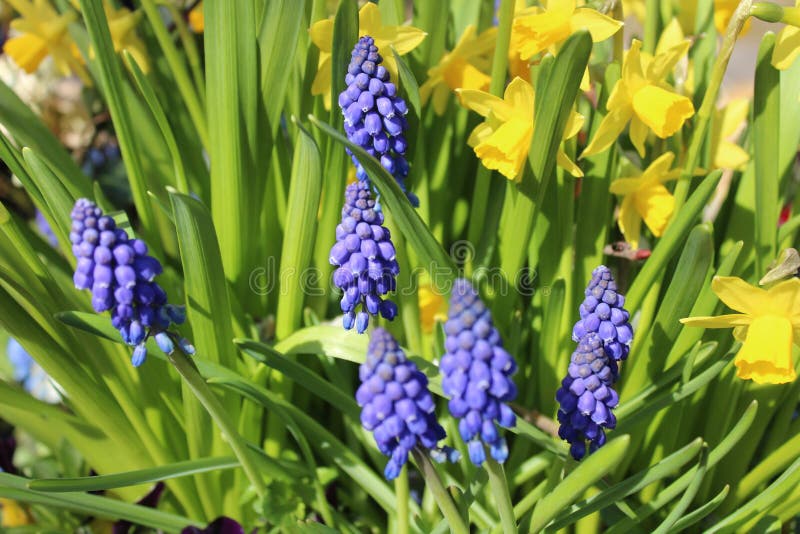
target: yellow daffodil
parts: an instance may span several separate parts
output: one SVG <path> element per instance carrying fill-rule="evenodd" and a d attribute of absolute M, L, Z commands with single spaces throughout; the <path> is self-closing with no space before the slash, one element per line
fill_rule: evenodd
<path fill-rule="evenodd" d="M 132 12 L 126 8 L 115 9 L 109 2 L 105 2 L 104 7 L 115 52 L 119 53 L 123 50 L 127 50 L 136 61 L 143 72 L 147 73 L 149 70 L 149 62 L 144 43 L 135 32 L 135 27 L 141 18 L 141 12 Z"/>
<path fill-rule="evenodd" d="M 432 333 L 437 320 L 442 321 L 446 321 L 445 306 L 445 299 L 441 292 L 435 290 L 434 286 L 429 283 L 422 283 L 421 281 L 418 293 L 418 300 L 420 315 L 420 320 L 422 332 L 426 334 Z"/>
<path fill-rule="evenodd" d="M 678 0 L 678 6 L 677 17 L 683 32 L 690 35 L 694 35 L 695 31 L 697 4 L 697 0 Z"/>
<path fill-rule="evenodd" d="M 645 15 L 646 11 L 645 0 L 622 0 L 623 17 L 627 18 L 632 17 L 641 22 L 645 21 Z"/>
<path fill-rule="evenodd" d="M 674 159 L 674 153 L 668 152 L 658 158 L 638 176 L 617 179 L 610 184 L 610 191 L 615 194 L 624 196 L 619 211 L 619 226 L 626 240 L 633 248 L 637 249 L 641 231 L 642 220 L 656 237 L 661 237 L 674 211 L 675 203 L 674 197 L 664 185 L 665 181 L 676 179 L 680 173 L 679 169 L 670 170 Z"/>
<path fill-rule="evenodd" d="M 787 24 L 777 35 L 771 61 L 772 65 L 777 69 L 784 70 L 791 66 L 800 52 L 800 28 L 792 24 Z M 800 0 L 798 0 L 793 8 L 784 8 L 785 18 L 788 13 L 800 23 Z"/>
<path fill-rule="evenodd" d="M 602 41 L 614 35 L 622 26 L 622 22 L 613 19 L 591 8 L 577 7 L 577 0 L 548 0 L 546 9 L 530 15 L 518 17 L 514 20 L 512 37 L 515 41 L 515 48 L 519 50 L 522 59 L 528 59 L 546 50 L 555 53 L 558 45 L 564 42 L 571 34 L 584 29 L 589 31 L 594 42 Z"/>
<path fill-rule="evenodd" d="M 203 3 L 201 0 L 195 7 L 190 10 L 188 17 L 189 25 L 192 30 L 196 33 L 204 33 L 204 18 Z"/>
<path fill-rule="evenodd" d="M 690 43 L 686 41 L 653 57 L 640 53 L 641 42 L 634 39 L 623 61 L 621 78 L 615 85 L 607 101 L 607 114 L 603 119 L 594 137 L 583 153 L 582 157 L 602 152 L 611 146 L 630 121 L 629 137 L 640 155 L 644 156 L 645 150 L 644 144 L 650 129 L 660 138 L 668 138 L 680 129 L 686 120 L 694 115 L 694 108 L 691 99 L 675 93 L 664 81 L 680 58 L 687 52 Z"/>
<path fill-rule="evenodd" d="M 5 527 L 19 527 L 32 524 L 31 518 L 25 508 L 16 501 L 4 498 L 0 498 L 0 513 L 2 516 L 2 521 L 0 521 L 0 526 Z"/>
<path fill-rule="evenodd" d="M 792 359 L 792 344 L 800 342 L 800 279 L 794 278 L 781 282 L 766 290 L 751 285 L 736 277 L 717 277 L 712 280 L 712 289 L 727 306 L 741 313 L 710 317 L 697 317 L 681 319 L 682 323 L 688 326 L 710 328 L 734 328 L 733 336 L 744 343 L 734 359 L 738 377 L 758 383 L 779 384 L 795 381 L 796 374 Z"/>
<path fill-rule="evenodd" d="M 723 108 L 716 111 L 712 129 L 711 144 L 711 151 L 713 158 L 713 167 L 725 169 L 740 169 L 750 160 L 747 152 L 735 143 L 730 140 L 738 131 L 741 125 L 746 121 L 749 110 L 749 99 L 738 99 L 732 101 Z"/>
<path fill-rule="evenodd" d="M 487 73 L 490 67 L 492 54 L 495 46 L 497 28 L 491 28 L 477 35 L 475 25 L 468 25 L 454 49 L 450 52 L 445 54 L 436 66 L 428 70 L 428 78 L 420 88 L 420 96 L 424 104 L 432 96 L 435 114 L 442 115 L 446 109 L 449 93 L 459 88 L 481 90 L 488 90 L 490 77 Z"/>
<path fill-rule="evenodd" d="M 76 14 L 71 12 L 60 16 L 47 0 L 8 0 L 8 3 L 22 16 L 11 22 L 11 28 L 21 34 L 9 39 L 4 45 L 4 52 L 20 67 L 28 73 L 33 73 L 47 56 L 51 56 L 58 71 L 65 76 L 74 71 L 83 78 L 89 79 L 79 59 L 80 57 L 67 29 L 68 25 L 76 20 Z"/>
<path fill-rule="evenodd" d="M 366 35 L 372 36 L 383 58 L 383 64 L 391 74 L 393 80 L 397 80 L 397 67 L 390 47 L 394 47 L 399 55 L 404 55 L 417 47 L 427 34 L 422 30 L 409 26 L 389 26 L 383 25 L 378 6 L 372 2 L 368 2 L 359 10 L 359 37 Z M 312 42 L 320 49 L 317 73 L 313 82 L 311 90 L 313 95 L 322 95 L 326 109 L 330 109 L 331 101 L 331 92 L 332 68 L 331 60 L 333 37 L 333 18 L 314 22 L 309 31 Z M 336 75 L 344 76 L 344 72 Z"/>
<path fill-rule="evenodd" d="M 725 35 L 728 26 L 735 11 L 739 4 L 739 0 L 714 0 L 714 23 L 717 30 L 720 35 Z M 749 31 L 750 25 L 750 19 L 748 18 L 743 27 L 739 35 L 744 35 Z"/>
<path fill-rule="evenodd" d="M 515 78 L 507 87 L 502 99 L 485 92 L 476 90 L 457 90 L 462 104 L 487 119 L 471 132 L 468 142 L 485 167 L 498 171 L 506 177 L 513 180 L 518 178 L 529 149 L 534 127 L 534 111 L 535 93 L 530 83 L 520 78 Z M 584 116 L 574 112 L 570 115 L 563 139 L 568 139 L 578 134 L 584 122 Z M 559 149 L 556 163 L 577 178 L 583 176 L 581 169 L 567 157 L 563 149 Z"/>

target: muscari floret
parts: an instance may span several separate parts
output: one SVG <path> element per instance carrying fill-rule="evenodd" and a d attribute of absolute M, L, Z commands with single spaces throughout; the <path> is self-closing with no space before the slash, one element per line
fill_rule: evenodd
<path fill-rule="evenodd" d="M 338 101 L 344 117 L 344 128 L 349 140 L 360 146 L 370 155 L 379 159 L 381 164 L 395 179 L 412 204 L 417 207 L 419 202 L 416 196 L 406 190 L 405 179 L 409 172 L 409 165 L 405 155 L 407 144 L 404 133 L 409 126 L 405 117 L 408 111 L 405 101 L 398 95 L 396 86 L 391 82 L 389 73 L 385 67 L 381 65 L 382 59 L 372 37 L 365 36 L 360 38 L 353 50 L 345 81 L 348 87 L 339 95 Z M 367 172 L 348 148 L 347 152 L 356 168 L 356 175 L 359 180 L 368 181 Z"/>
<path fill-rule="evenodd" d="M 601 265 L 594 269 L 591 279 L 585 291 L 585 298 L 579 309 L 581 319 L 574 325 L 572 337 L 573 341 L 578 342 L 588 333 L 592 332 L 598 334 L 608 354 L 616 361 L 627 359 L 633 335 L 632 327 L 629 322 L 629 313 L 624 307 L 624 297 L 618 293 L 616 284 L 609 268 Z"/>
<path fill-rule="evenodd" d="M 182 324 L 186 317 L 184 307 L 168 304 L 166 292 L 153 279 L 164 270 L 159 261 L 148 254 L 146 243 L 138 239 L 130 239 L 126 231 L 117 227 L 115 221 L 88 199 L 78 199 L 71 213 L 72 222 L 70 238 L 77 263 L 73 279 L 77 289 L 91 289 L 93 309 L 97 312 L 111 311 L 112 325 L 119 331 L 124 342 L 135 347 L 132 358 L 133 365 L 137 367 L 145 361 L 147 350 L 145 344 L 149 337 L 154 337 L 159 348 L 166 354 L 172 353 L 176 345 L 187 354 L 194 354 L 194 348 L 189 341 L 170 331 L 171 326 Z"/>
<path fill-rule="evenodd" d="M 612 387 L 618 376 L 618 368 L 615 360 L 609 356 L 602 340 L 595 332 L 589 332 L 580 339 L 577 349 L 572 355 L 567 374 L 556 394 L 556 400 L 561 404 L 557 416 L 560 425 L 559 436 L 571 444 L 570 453 L 577 460 L 581 460 L 587 453 L 586 441 L 589 441 L 589 451 L 593 452 L 606 443 L 605 429 L 614 429 L 617 420 L 611 410 L 618 405 L 619 397 Z"/>
<path fill-rule="evenodd" d="M 391 321 L 397 314 L 397 305 L 390 300 L 380 298 L 396 288 L 395 276 L 400 272 L 389 230 L 383 226 L 383 214 L 377 210 L 368 182 L 358 181 L 347 186 L 341 222 L 336 229 L 337 241 L 330 251 L 330 264 L 340 267 L 333 274 L 334 284 L 344 291 L 340 304 L 344 313 L 343 326 L 349 330 L 355 325 L 357 331 L 362 334 L 367 328 L 370 315 L 379 315 Z"/>
<path fill-rule="evenodd" d="M 358 368 L 361 384 L 356 393 L 357 404 L 362 407 L 361 422 L 365 429 L 372 432 L 377 445 L 382 454 L 390 458 L 383 473 L 388 480 L 396 478 L 407 461 L 409 453 L 416 447 L 429 450 L 438 461 L 447 458 L 454 462 L 458 457 L 458 453 L 450 448 L 439 449 L 436 444 L 447 436 L 434 413 L 435 405 L 427 386 L 429 381 L 413 362 L 409 361 L 395 339 L 384 328 L 376 328 L 372 333 L 365 362 Z"/>
<path fill-rule="evenodd" d="M 459 432 L 466 443 L 471 461 L 480 466 L 486 459 L 484 444 L 489 447 L 492 458 L 502 463 L 508 458 L 508 446 L 498 427 L 510 428 L 516 425 L 516 417 L 507 403 L 516 399 L 517 389 L 511 377 L 515 373 L 517 366 L 512 356 L 503 348 L 500 336 L 492 321 L 491 314 L 471 284 L 466 279 L 456 279 L 452 293 L 448 318 L 445 327 L 446 339 L 445 344 L 446 354 L 441 358 L 440 369 L 443 374 L 442 387 L 445 394 L 450 397 L 449 408 L 452 415 L 459 420 Z"/>

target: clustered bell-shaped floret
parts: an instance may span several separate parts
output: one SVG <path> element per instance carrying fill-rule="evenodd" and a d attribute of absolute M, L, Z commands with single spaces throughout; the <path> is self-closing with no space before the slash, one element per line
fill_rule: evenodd
<path fill-rule="evenodd" d="M 594 452 L 606 442 L 605 429 L 613 429 L 616 425 L 616 419 L 612 411 L 618 404 L 619 398 L 612 386 L 617 379 L 618 371 L 616 361 L 608 355 L 604 348 L 602 339 L 594 332 L 590 332 L 581 339 L 577 348 L 571 357 L 568 373 L 556 394 L 556 398 L 560 405 L 557 417 L 560 424 L 559 436 L 571 444 L 570 453 L 578 461 L 586 455 L 588 440 L 590 452 Z"/>
<path fill-rule="evenodd" d="M 98 313 L 110 311 L 113 325 L 120 333 L 124 342 L 135 347 L 132 359 L 133 366 L 140 366 L 146 356 L 145 343 L 150 336 L 154 336 L 159 348 L 168 354 L 174 350 L 176 342 L 185 353 L 194 354 L 194 349 L 187 339 L 177 337 L 168 330 L 172 324 L 182 324 L 186 318 L 184 308 L 167 303 L 167 295 L 154 278 L 163 271 L 160 262 L 148 254 L 146 243 L 138 239 L 130 239 L 126 231 L 117 227 L 115 221 L 88 199 L 78 199 L 71 213 L 72 222 L 70 238 L 77 263 L 73 279 L 76 288 L 92 290 L 92 307 Z"/>
<path fill-rule="evenodd" d="M 617 287 L 609 268 L 602 265 L 594 269 L 591 280 L 585 291 L 585 298 L 579 309 L 581 319 L 574 325 L 572 337 L 573 341 L 578 342 L 588 333 L 596 333 L 602 341 L 605 349 L 612 358 L 617 361 L 627 359 L 633 335 L 632 327 L 629 322 L 629 313 L 624 307 L 624 297 L 617 292 Z"/>
<path fill-rule="evenodd" d="M 391 82 L 389 72 L 381 64 L 383 60 L 372 37 L 365 36 L 360 38 L 353 50 L 345 81 L 348 87 L 339 95 L 338 101 L 344 117 L 344 127 L 349 140 L 363 148 L 368 154 L 379 159 L 382 166 L 394 177 L 413 205 L 418 206 L 418 197 L 406 191 L 405 180 L 409 172 L 409 165 L 405 155 L 408 146 L 404 134 L 408 126 L 405 116 L 408 111 L 405 101 L 398 96 L 396 86 Z M 367 181 L 368 177 L 366 171 L 354 155 L 347 150 L 356 168 L 356 175 L 359 180 Z"/>
<path fill-rule="evenodd" d="M 383 226 L 383 214 L 377 210 L 368 182 L 358 181 L 347 186 L 341 222 L 336 229 L 337 241 L 330 251 L 330 263 L 338 267 L 333 276 L 334 284 L 342 290 L 341 308 L 344 314 L 343 323 L 345 329 L 351 329 L 354 325 L 360 334 L 367 329 L 370 315 L 379 315 L 391 321 L 397 314 L 396 303 L 382 297 L 395 289 L 399 268 L 389 230 Z"/>
<path fill-rule="evenodd" d="M 517 367 L 513 357 L 503 348 L 501 338 L 492 321 L 491 314 L 472 285 L 466 279 L 457 279 L 452 293 L 447 321 L 445 325 L 446 340 L 445 344 L 446 354 L 441 358 L 440 369 L 443 374 L 442 384 L 443 392 L 450 398 L 449 407 L 451 414 L 459 420 L 459 432 L 466 443 L 471 461 L 480 466 L 486 459 L 484 444 L 489 447 L 491 456 L 498 462 L 504 462 L 508 456 L 508 447 L 497 426 L 508 428 L 515 426 L 517 418 L 507 403 L 516 399 L 517 389 L 512 379 Z"/>
<path fill-rule="evenodd" d="M 435 405 L 427 386 L 429 381 L 413 362 L 409 361 L 391 334 L 382 328 L 376 328 L 372 333 L 365 362 L 358 368 L 361 384 L 356 393 L 356 400 L 361 409 L 361 422 L 365 429 L 372 432 L 377 445 L 382 454 L 390 458 L 384 472 L 386 479 L 391 480 L 397 477 L 413 448 L 418 447 L 429 450 L 436 449 L 438 442 L 446 437 L 446 433 L 437 420 L 435 413 Z M 448 453 L 454 461 L 454 450 Z"/>

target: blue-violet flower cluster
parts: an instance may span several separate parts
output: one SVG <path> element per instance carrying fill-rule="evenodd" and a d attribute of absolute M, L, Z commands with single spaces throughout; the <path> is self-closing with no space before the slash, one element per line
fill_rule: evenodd
<path fill-rule="evenodd" d="M 153 279 L 163 271 L 160 262 L 148 254 L 146 243 L 138 239 L 130 239 L 126 231 L 116 226 L 115 221 L 88 199 L 78 199 L 71 214 L 72 222 L 70 237 L 73 252 L 77 259 L 77 264 L 73 279 L 77 289 L 91 289 L 93 308 L 99 313 L 110 310 L 113 326 L 118 329 L 125 343 L 135 347 L 132 358 L 133 366 L 139 366 L 144 362 L 146 355 L 145 341 L 153 335 L 159 347 L 166 354 L 172 353 L 176 342 L 183 353 L 194 354 L 194 347 L 184 338 L 179 338 L 168 330 L 172 324 L 182 324 L 185 320 L 184 308 L 167 304 L 167 294 Z"/>
<path fill-rule="evenodd" d="M 577 342 L 588 333 L 593 332 L 598 334 L 602 341 L 607 353 L 616 361 L 627 359 L 633 335 L 632 327 L 629 323 L 629 312 L 624 309 L 624 297 L 617 292 L 617 287 L 609 268 L 601 265 L 593 270 L 591 279 L 585 291 L 585 298 L 579 309 L 581 319 L 574 325 L 572 337 L 573 341 Z"/>
<path fill-rule="evenodd" d="M 418 205 L 418 197 L 406 191 L 405 180 L 409 171 L 409 165 L 405 155 L 407 144 L 404 133 L 409 126 L 405 117 L 408 111 L 405 101 L 398 96 L 396 86 L 391 82 L 389 73 L 385 67 L 381 65 L 382 59 L 372 37 L 366 36 L 360 38 L 353 50 L 345 81 L 348 87 L 339 95 L 338 101 L 344 117 L 344 127 L 349 140 L 363 148 L 370 155 L 379 159 L 382 166 L 393 176 L 414 206 Z M 347 149 L 356 168 L 356 175 L 359 180 L 368 181 L 368 175 L 355 156 Z"/>
<path fill-rule="evenodd" d="M 589 441 L 589 448 L 592 453 L 607 441 L 603 428 L 614 429 L 617 420 L 611 410 L 618 405 L 619 397 L 612 387 L 618 376 L 618 368 L 615 360 L 608 355 L 599 336 L 593 331 L 581 338 L 577 348 L 572 355 L 567 374 L 556 394 L 556 398 L 560 405 L 557 417 L 560 424 L 559 436 L 571 444 L 570 453 L 578 461 L 586 455 L 586 442 Z"/>
<path fill-rule="evenodd" d="M 503 347 L 499 333 L 493 324 L 491 314 L 470 282 L 464 279 L 457 279 L 453 288 L 447 322 L 444 327 L 446 335 L 445 348 L 447 353 L 441 358 L 440 369 L 443 374 L 442 387 L 445 394 L 450 397 L 449 408 L 453 416 L 459 419 L 459 432 L 466 443 L 471 461 L 480 466 L 486 459 L 484 444 L 489 446 L 491 456 L 498 462 L 504 462 L 509 455 L 505 439 L 498 430 L 498 426 L 508 428 L 516 425 L 516 417 L 507 403 L 516 398 L 517 389 L 511 377 L 516 371 L 516 362 Z"/>
<path fill-rule="evenodd" d="M 384 328 L 376 328 L 372 333 L 365 362 L 358 368 L 361 384 L 356 393 L 357 404 L 362 407 L 361 420 L 363 427 L 373 433 L 377 445 L 381 453 L 389 457 L 384 473 L 388 481 L 396 478 L 407 461 L 409 452 L 418 445 L 426 449 L 435 449 L 439 440 L 446 438 L 446 433 L 436 419 L 434 402 L 427 386 L 427 378 L 414 363 L 408 360 L 395 339 Z"/>
<path fill-rule="evenodd" d="M 383 225 L 383 214 L 377 210 L 368 182 L 357 181 L 347 186 L 341 222 L 336 229 L 337 241 L 330 251 L 330 263 L 338 267 L 333 276 L 334 284 L 344 291 L 340 304 L 344 315 L 343 322 L 344 328 L 350 330 L 355 324 L 357 332 L 362 333 L 368 328 L 369 315 L 379 315 L 391 321 L 397 313 L 397 305 L 390 300 L 380 298 L 396 288 L 395 276 L 400 273 L 389 231 Z"/>

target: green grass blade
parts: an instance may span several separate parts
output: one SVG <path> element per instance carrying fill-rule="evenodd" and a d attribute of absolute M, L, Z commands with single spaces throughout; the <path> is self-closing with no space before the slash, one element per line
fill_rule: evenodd
<path fill-rule="evenodd" d="M 700 521 L 715 511 L 723 502 L 729 493 L 730 487 L 726 485 L 720 492 L 709 501 L 692 511 L 684 515 L 673 524 L 671 532 L 677 533 L 686 529 Z"/>
<path fill-rule="evenodd" d="M 707 444 L 700 450 L 700 458 L 694 475 L 690 483 L 679 501 L 657 528 L 653 532 L 653 534 L 666 534 L 673 531 L 674 524 L 681 518 L 690 505 L 699 490 L 707 469 Z"/>

